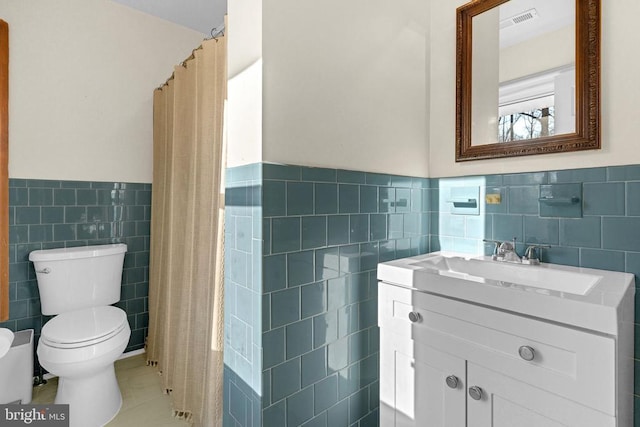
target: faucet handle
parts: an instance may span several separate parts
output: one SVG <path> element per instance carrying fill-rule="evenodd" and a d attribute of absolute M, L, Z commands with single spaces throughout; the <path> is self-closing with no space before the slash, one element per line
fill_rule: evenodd
<path fill-rule="evenodd" d="M 503 243 L 503 242 L 496 240 L 487 239 L 483 239 L 483 242 L 488 243 L 493 243 L 494 245 L 494 250 L 492 256 L 492 258 L 494 261 L 497 257 L 499 253 L 500 248 Z"/>
<path fill-rule="evenodd" d="M 529 244 L 522 259 L 523 263 L 527 264 L 536 265 L 540 264 L 540 259 L 535 257 L 536 253 L 536 249 L 551 248 L 551 245 L 533 244 Z M 540 257 L 541 259 L 541 254 Z"/>

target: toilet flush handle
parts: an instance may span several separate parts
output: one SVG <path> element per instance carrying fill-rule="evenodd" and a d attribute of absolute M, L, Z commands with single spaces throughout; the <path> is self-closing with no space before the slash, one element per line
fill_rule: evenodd
<path fill-rule="evenodd" d="M 47 274 L 49 274 L 51 271 L 51 269 L 47 267 L 43 268 L 45 269 L 40 270 L 36 270 L 36 273 Z"/>

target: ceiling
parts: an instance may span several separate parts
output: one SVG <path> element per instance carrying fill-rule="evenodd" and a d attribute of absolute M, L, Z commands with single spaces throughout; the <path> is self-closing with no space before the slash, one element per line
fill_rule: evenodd
<path fill-rule="evenodd" d="M 182 26 L 187 27 L 205 34 L 210 34 L 212 29 L 223 25 L 224 19 L 227 9 L 227 0 L 111 0 L 116 2 L 169 21 Z"/>

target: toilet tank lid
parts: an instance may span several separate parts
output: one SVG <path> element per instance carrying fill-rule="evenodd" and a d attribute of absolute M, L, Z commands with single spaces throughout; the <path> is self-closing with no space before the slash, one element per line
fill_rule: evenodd
<path fill-rule="evenodd" d="M 121 244 L 98 245 L 80 247 L 62 248 L 32 251 L 29 255 L 29 261 L 49 261 L 75 259 L 88 258 L 100 256 L 112 255 L 127 252 L 127 244 Z"/>

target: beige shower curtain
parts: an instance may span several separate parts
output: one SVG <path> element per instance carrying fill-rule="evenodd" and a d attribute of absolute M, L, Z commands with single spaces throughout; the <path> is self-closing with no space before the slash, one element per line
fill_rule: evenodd
<path fill-rule="evenodd" d="M 183 64 L 176 66 L 173 78 L 154 93 L 154 164 L 152 194 L 149 308 L 150 321 L 147 348 L 147 363 L 158 366 L 165 389 L 171 396 L 175 414 L 199 426 L 218 426 L 222 424 L 223 320 L 223 275 L 224 165 L 223 122 L 226 93 L 226 40 L 222 37 L 204 42 Z"/>

